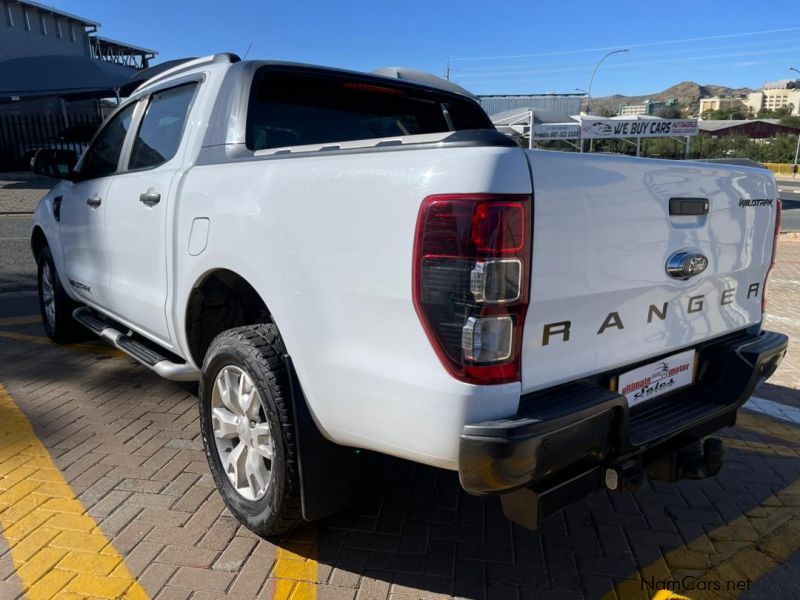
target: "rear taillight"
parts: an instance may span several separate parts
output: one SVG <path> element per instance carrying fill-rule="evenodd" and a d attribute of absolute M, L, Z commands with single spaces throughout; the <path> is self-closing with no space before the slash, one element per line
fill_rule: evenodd
<path fill-rule="evenodd" d="M 443 364 L 453 376 L 465 382 L 486 384 L 519 381 L 522 333 L 529 294 L 531 242 L 531 200 L 530 196 L 474 194 L 433 195 L 424 200 L 418 218 L 414 254 L 414 304 L 427 334 Z"/>
<path fill-rule="evenodd" d="M 767 302 L 766 298 L 767 286 L 770 273 L 776 261 L 776 256 L 778 241 L 778 236 L 780 231 L 782 212 L 782 203 L 780 199 L 776 199 L 776 210 L 771 261 L 764 281 L 762 293 L 762 315 L 766 310 Z"/>

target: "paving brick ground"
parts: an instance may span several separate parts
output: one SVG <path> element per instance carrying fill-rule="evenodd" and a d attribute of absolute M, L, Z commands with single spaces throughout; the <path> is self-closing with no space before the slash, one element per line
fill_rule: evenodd
<path fill-rule="evenodd" d="M 185 386 L 163 381 L 131 360 L 107 351 L 101 343 L 61 348 L 45 342 L 38 324 L 0 326 L 0 380 L 24 412 L 65 478 L 146 591 L 154 598 L 266 598 L 313 592 L 320 598 L 405 599 L 435 596 L 477 598 L 652 598 L 660 582 L 708 581 L 746 585 L 792 557 L 800 544 L 800 427 L 753 412 L 742 412 L 738 426 L 721 432 L 729 447 L 725 469 L 716 479 L 676 484 L 652 483 L 636 496 L 601 492 L 545 521 L 539 532 L 526 531 L 504 520 L 497 500 L 472 497 L 460 491 L 456 474 L 388 459 L 383 474 L 352 510 L 299 530 L 278 545 L 258 539 L 232 519 L 214 489 L 200 444 L 196 399 Z M 771 287 L 768 326 L 800 336 L 800 242 L 782 242 Z M 800 405 L 800 352 L 793 341 L 786 363 L 758 395 L 794 406 Z M 22 588 L 8 549 L 0 539 L 0 598 L 14 598 Z M 735 597 L 742 590 L 723 590 L 712 597 Z"/>
<path fill-rule="evenodd" d="M 0 173 L 0 214 L 7 213 L 31 213 L 42 196 L 54 185 L 55 181 L 51 179 L 38 177 L 30 173 Z"/>

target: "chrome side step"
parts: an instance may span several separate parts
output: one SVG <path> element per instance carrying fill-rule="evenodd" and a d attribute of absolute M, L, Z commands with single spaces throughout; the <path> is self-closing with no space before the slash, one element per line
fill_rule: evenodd
<path fill-rule="evenodd" d="M 95 316 L 89 308 L 79 307 L 73 313 L 73 318 L 94 333 L 101 337 L 145 366 L 151 369 L 164 378 L 177 381 L 197 381 L 200 377 L 200 372 L 189 364 L 174 362 L 147 346 L 128 334 L 124 334 L 110 324 Z"/>

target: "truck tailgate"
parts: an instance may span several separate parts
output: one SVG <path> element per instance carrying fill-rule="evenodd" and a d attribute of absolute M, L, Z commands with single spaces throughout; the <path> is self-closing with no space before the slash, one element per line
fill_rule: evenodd
<path fill-rule="evenodd" d="M 532 267 L 530 303 L 525 323 L 522 359 L 522 391 L 527 392 L 674 352 L 761 321 L 764 281 L 772 258 L 777 191 L 772 174 L 762 169 L 614 156 L 526 150 L 532 173 L 534 194 Z M 690 251 L 707 257 L 707 269 L 685 280 L 667 275 L 667 260 L 679 251 Z M 707 199 L 707 215 L 670 215 L 670 198 Z M 687 208 L 703 207 L 702 201 L 688 204 Z"/>

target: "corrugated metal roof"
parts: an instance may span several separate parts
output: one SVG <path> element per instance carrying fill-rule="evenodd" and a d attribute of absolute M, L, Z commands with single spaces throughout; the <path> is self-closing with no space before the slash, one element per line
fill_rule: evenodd
<path fill-rule="evenodd" d="M 65 17 L 86 25 L 98 27 L 101 26 L 99 22 L 92 20 L 67 12 L 30 0 L 16 0 L 20 4 L 27 5 L 40 11 Z"/>
<path fill-rule="evenodd" d="M 740 120 L 732 119 L 730 120 L 699 120 L 698 125 L 699 129 L 705 131 L 716 131 L 749 124 L 753 124 L 759 122 L 763 122 L 772 125 L 779 125 L 779 119 L 760 119 L 750 120 L 738 119 Z"/>
<path fill-rule="evenodd" d="M 477 98 L 486 112 L 490 115 L 499 113 L 513 109 L 521 109 L 525 110 L 529 108 L 545 110 L 564 115 L 574 115 L 580 113 L 583 97 L 570 95 L 484 95 Z"/>
<path fill-rule="evenodd" d="M 577 121 L 568 115 L 556 113 L 546 110 L 527 107 L 524 109 L 512 109 L 495 114 L 490 115 L 492 122 L 496 125 L 506 125 L 510 123 L 519 124 L 530 125 L 529 120 L 530 112 L 533 112 L 533 116 L 534 124 L 555 123 L 577 123 Z"/>

